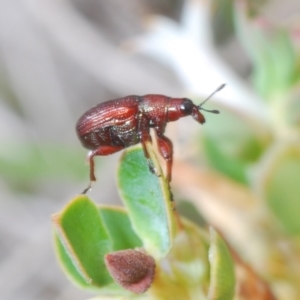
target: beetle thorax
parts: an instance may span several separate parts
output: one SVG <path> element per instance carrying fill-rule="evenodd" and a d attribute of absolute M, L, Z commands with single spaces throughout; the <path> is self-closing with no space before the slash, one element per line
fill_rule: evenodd
<path fill-rule="evenodd" d="M 149 121 L 149 126 L 151 127 L 160 128 L 164 128 L 167 121 L 166 116 L 167 118 L 167 108 L 169 101 L 170 98 L 162 95 L 145 95 L 139 105 L 140 111 L 146 116 Z"/>

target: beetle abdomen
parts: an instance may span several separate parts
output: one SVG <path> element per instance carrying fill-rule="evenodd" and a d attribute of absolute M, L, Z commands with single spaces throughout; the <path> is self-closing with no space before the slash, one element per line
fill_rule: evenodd
<path fill-rule="evenodd" d="M 114 145 L 114 144 L 111 140 L 110 132 L 110 128 L 105 128 L 103 129 L 99 129 L 82 136 L 79 137 L 80 140 L 83 146 L 88 149 L 93 150 L 97 148 L 102 145 Z"/>
<path fill-rule="evenodd" d="M 77 134 L 81 142 L 84 147 L 93 150 L 102 145 L 113 146 L 121 146 L 133 145 L 139 142 L 134 132 L 137 128 L 135 117 L 137 115 L 139 98 L 138 96 L 129 96 L 124 98 L 107 101 L 96 106 L 87 111 L 77 122 L 76 127 Z"/>
<path fill-rule="evenodd" d="M 140 142 L 140 137 L 138 133 L 137 135 L 138 129 L 138 123 L 136 119 L 137 118 L 132 118 L 132 119 L 119 126 L 111 127 L 110 131 L 111 133 L 112 140 L 115 142 L 121 141 L 122 145 L 125 147 L 131 146 L 136 144 Z"/>

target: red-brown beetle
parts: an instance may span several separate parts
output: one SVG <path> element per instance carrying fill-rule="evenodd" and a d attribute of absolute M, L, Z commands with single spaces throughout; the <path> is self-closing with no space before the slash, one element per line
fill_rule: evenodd
<path fill-rule="evenodd" d="M 173 154 L 172 143 L 164 134 L 167 123 L 189 115 L 193 117 L 196 121 L 202 124 L 206 121 L 200 110 L 214 113 L 220 113 L 216 110 L 207 110 L 202 107 L 204 103 L 218 91 L 222 89 L 226 84 L 223 84 L 198 106 L 193 103 L 190 99 L 184 98 L 173 98 L 162 95 L 151 94 L 142 96 L 133 95 L 104 102 L 92 108 L 82 115 L 76 125 L 77 134 L 81 142 L 84 147 L 91 150 L 88 155 L 90 167 L 90 183 L 83 193 L 85 193 L 90 189 L 92 181 L 96 181 L 94 170 L 94 156 L 104 156 L 109 155 L 128 147 L 136 144 L 141 143 L 151 172 L 156 173 L 151 163 L 145 144 L 147 141 L 151 141 L 150 128 L 154 128 L 156 138 L 159 151 L 166 162 L 167 166 L 166 179 L 171 182 L 172 160 Z"/>

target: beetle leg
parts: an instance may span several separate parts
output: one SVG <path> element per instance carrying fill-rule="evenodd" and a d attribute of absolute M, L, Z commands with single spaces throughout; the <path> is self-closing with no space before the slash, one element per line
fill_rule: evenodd
<path fill-rule="evenodd" d="M 146 142 L 152 142 L 151 137 L 149 132 L 149 128 L 148 119 L 144 117 L 143 116 L 140 120 L 139 125 L 139 133 L 140 141 L 142 145 L 144 153 L 144 155 L 147 161 L 147 164 L 151 173 L 154 174 L 159 177 L 161 176 L 154 166 L 151 160 L 146 146 Z"/>
<path fill-rule="evenodd" d="M 167 136 L 156 134 L 158 146 L 159 151 L 161 155 L 166 162 L 167 167 L 166 176 L 167 181 L 170 182 L 171 180 L 172 170 L 173 152 L 173 148 L 171 140 L 166 137 Z"/>
<path fill-rule="evenodd" d="M 151 173 L 157 175 L 155 176 L 159 177 L 161 176 L 155 167 L 154 167 L 149 155 L 146 145 L 146 142 L 150 141 L 151 143 L 151 138 L 149 134 L 149 139 L 141 139 L 141 143 L 143 148 L 145 159 L 146 157 L 148 167 Z"/>
<path fill-rule="evenodd" d="M 121 150 L 125 147 L 123 146 L 99 146 L 98 148 L 94 150 L 89 152 L 87 157 L 89 162 L 90 170 L 90 182 L 88 186 L 82 193 L 83 194 L 87 193 L 91 188 L 92 184 L 92 182 L 96 181 L 96 179 L 94 171 L 94 156 L 106 156 L 112 154 Z"/>

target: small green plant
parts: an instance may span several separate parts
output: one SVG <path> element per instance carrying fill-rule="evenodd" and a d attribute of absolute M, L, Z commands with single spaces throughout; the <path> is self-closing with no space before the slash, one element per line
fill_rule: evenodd
<path fill-rule="evenodd" d="M 213 228 L 201 228 L 190 221 L 180 216 L 174 208 L 169 187 L 163 175 L 158 177 L 150 173 L 142 149 L 138 147 L 133 147 L 124 152 L 117 171 L 117 182 L 120 195 L 125 207 L 116 207 L 96 204 L 83 194 L 72 199 L 62 211 L 53 215 L 55 249 L 59 261 L 68 278 L 79 287 L 95 291 L 100 295 L 97 299 L 161 299 L 220 299 L 228 300 L 233 299 L 235 287 L 235 277 L 234 264 L 229 250 L 222 238 Z M 148 149 L 155 168 L 162 174 L 161 169 L 150 144 Z"/>
<path fill-rule="evenodd" d="M 300 115 L 299 86 L 300 73 L 299 30 L 293 22 L 272 22 L 264 15 L 250 6 L 256 1 L 234 1 L 215 1 L 219 6 L 231 3 L 236 32 L 248 54 L 252 65 L 253 94 L 241 93 L 240 99 L 253 97 L 251 105 L 239 110 L 225 103 L 218 118 L 206 114 L 208 126 L 204 126 L 199 138 L 200 160 L 210 163 L 211 169 L 201 170 L 184 166 L 188 180 L 183 176 L 178 180 L 178 173 L 173 174 L 173 184 L 176 189 L 197 191 L 188 196 L 203 214 L 204 218 L 215 224 L 230 241 L 242 258 L 231 248 L 226 245 L 220 235 L 212 228 L 199 227 L 180 216 L 172 208 L 169 188 L 163 177 L 158 178 L 150 173 L 145 163 L 142 151 L 137 148 L 129 149 L 122 157 L 117 175 L 120 194 L 126 209 L 94 205 L 85 195 L 75 198 L 64 210 L 53 217 L 58 255 L 69 277 L 78 284 L 87 288 L 97 290 L 99 294 L 117 298 L 174 299 L 245 299 L 300 299 L 299 233 L 300 229 L 299 209 L 300 179 L 300 145 L 299 141 Z M 103 246 L 90 247 L 96 249 L 97 259 L 91 262 L 93 272 L 86 270 L 80 253 L 87 253 L 89 239 L 87 233 L 80 229 L 79 217 L 85 210 L 78 208 L 71 219 L 67 215 L 80 204 L 92 208 L 97 219 L 94 224 L 102 224 L 98 236 L 102 236 Z M 155 49 L 171 52 L 187 28 L 166 27 L 163 34 L 169 33 L 166 39 L 157 41 L 162 42 L 168 40 L 167 44 L 156 44 Z M 206 68 L 200 69 L 195 55 L 193 65 L 181 63 L 185 57 L 191 57 L 187 51 L 182 57 L 167 56 L 173 59 L 172 63 L 182 67 L 188 66 L 188 70 L 182 70 L 181 74 L 195 74 L 192 78 L 201 78 L 197 74 Z M 84 236 L 87 243 L 80 242 L 77 251 L 70 240 L 74 236 Z M 127 264 L 119 270 L 120 258 L 136 262 L 129 273 Z M 99 282 L 91 276 L 96 268 L 101 275 Z M 211 213 L 208 203 L 214 205 L 219 214 Z M 200 194 L 206 194 L 209 201 L 201 201 Z M 187 34 L 183 40 L 197 36 Z M 158 163 L 152 154 L 152 159 L 159 170 Z M 228 79 L 228 85 L 233 85 L 235 81 Z M 123 274 L 131 274 L 127 281 Z M 191 12 L 195 12 L 198 8 L 192 7 Z M 189 1 L 192 5 L 198 1 Z M 68 237 L 67 231 L 73 233 Z M 235 87 L 239 91 L 239 83 Z"/>

